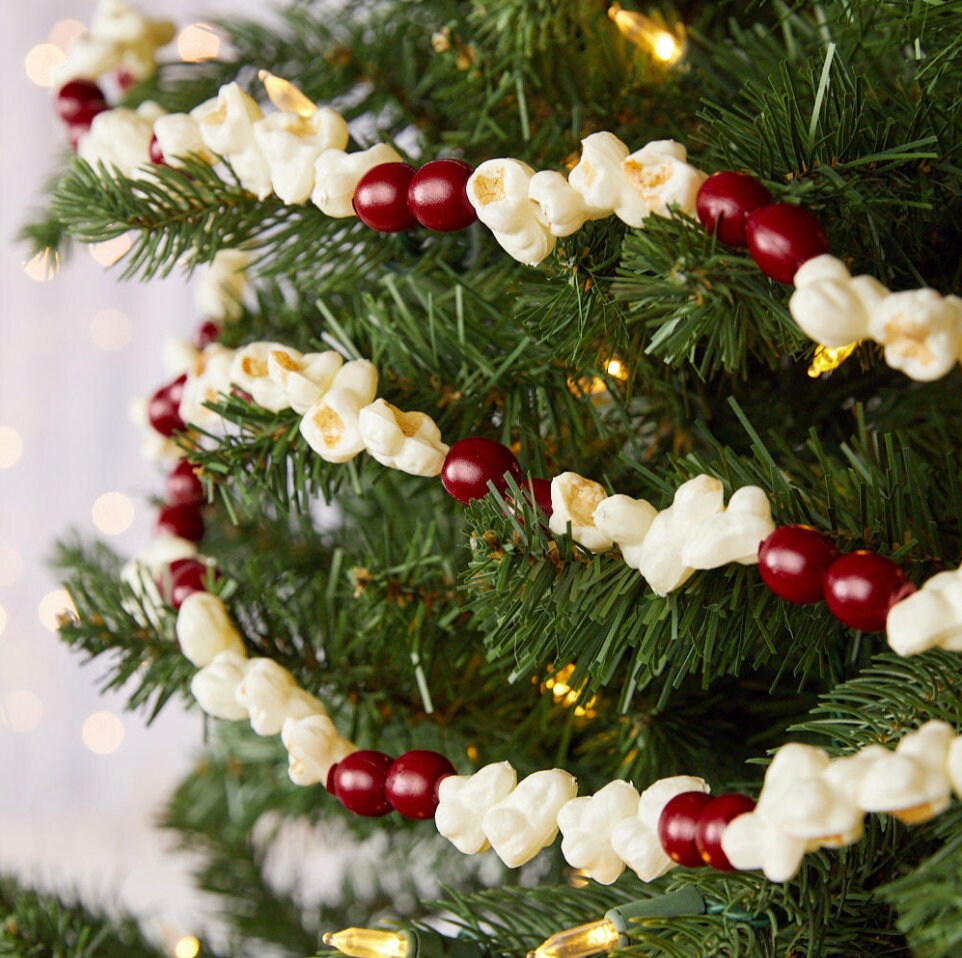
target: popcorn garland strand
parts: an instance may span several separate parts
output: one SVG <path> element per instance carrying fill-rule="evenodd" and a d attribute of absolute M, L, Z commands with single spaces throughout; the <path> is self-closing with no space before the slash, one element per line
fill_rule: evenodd
<path fill-rule="evenodd" d="M 374 230 L 397 233 L 419 225 L 438 232 L 461 230 L 480 218 L 511 257 L 534 267 L 554 250 L 557 238 L 573 234 L 589 221 L 616 216 L 629 227 L 641 228 L 649 216 L 695 215 L 726 246 L 745 247 L 762 271 L 777 282 L 796 285 L 788 307 L 799 328 L 823 350 L 851 350 L 859 341 L 872 340 L 883 346 L 886 363 L 918 381 L 933 381 L 949 373 L 962 356 L 962 299 L 926 288 L 893 293 L 871 276 L 852 276 L 842 262 L 829 254 L 828 240 L 818 220 L 806 209 L 774 201 L 767 188 L 747 174 L 727 170 L 710 176 L 688 164 L 686 147 L 672 140 L 654 141 L 633 152 L 610 132 L 594 133 L 582 140 L 582 156 L 567 177 L 556 171 L 536 171 L 518 159 L 489 159 L 476 168 L 454 159 L 434 160 L 415 170 L 387 143 L 347 154 L 348 126 L 335 110 L 317 107 L 286 81 L 264 74 L 269 93 L 282 109 L 268 115 L 234 82 L 221 88 L 219 95 L 186 114 L 167 114 L 155 103 L 111 110 L 96 83 L 74 79 L 57 93 L 57 106 L 79 155 L 91 164 L 104 163 L 133 178 L 147 176 L 152 164 L 180 165 L 180 157 L 191 155 L 211 163 L 227 158 L 242 186 L 261 200 L 272 194 L 288 205 L 310 201 L 331 218 L 357 217 Z"/>
<path fill-rule="evenodd" d="M 611 781 L 592 796 L 577 797 L 577 780 L 563 769 L 538 770 L 520 781 L 510 762 L 491 763 L 471 775 L 457 775 L 449 760 L 435 751 L 413 750 L 396 759 L 376 750 L 361 750 L 339 735 L 320 701 L 299 687 L 290 672 L 267 658 L 249 659 L 220 598 L 200 591 L 184 600 L 177 617 L 177 634 L 183 652 L 198 668 L 190 688 L 206 714 L 228 720 L 248 718 L 257 735 L 280 735 L 289 755 L 289 774 L 295 785 L 323 784 L 347 809 L 365 817 L 380 817 L 394 810 L 411 819 L 434 818 L 437 831 L 466 855 L 493 849 L 508 867 L 521 867 L 562 833 L 561 851 L 567 862 L 601 884 L 612 884 L 627 867 L 648 882 L 679 865 L 690 868 L 708 866 L 721 871 L 761 869 L 769 881 L 782 882 L 795 876 L 807 851 L 851 845 L 861 838 L 865 813 L 887 813 L 910 825 L 927 822 L 948 808 L 953 791 L 962 798 L 962 737 L 944 722 L 931 721 L 901 739 L 894 751 L 872 744 L 849 756 L 833 759 L 820 748 L 790 742 L 778 749 L 768 769 L 758 801 L 733 792 L 713 797 L 704 779 L 679 775 L 657 781 L 640 793 L 626 780 Z"/>
<path fill-rule="evenodd" d="M 446 445 L 434 420 L 424 412 L 404 412 L 377 395 L 378 371 L 368 360 L 347 361 L 335 351 L 305 354 L 279 343 L 257 342 L 233 351 L 215 342 L 200 349 L 182 342 L 175 353 L 189 369 L 153 394 L 139 416 L 150 424 L 146 445 L 152 452 L 167 453 L 174 435 L 193 426 L 215 433 L 225 423 L 207 404 L 238 390 L 274 413 L 290 408 L 301 415 L 300 433 L 311 448 L 328 463 L 345 463 L 365 451 L 383 465 L 421 477 L 440 477 L 445 489 L 462 504 L 487 495 L 490 483 L 509 499 L 507 476 L 511 476 L 546 517 L 549 530 L 556 536 L 569 535 L 581 546 L 594 554 L 618 548 L 624 562 L 641 574 L 655 593 L 664 596 L 682 587 L 695 572 L 732 564 L 757 565 L 767 588 L 786 601 L 801 605 L 824 601 L 837 620 L 858 631 L 886 632 L 889 645 L 901 655 L 917 654 L 933 647 L 962 652 L 962 571 L 936 574 L 917 591 L 893 561 L 864 549 L 840 555 L 829 537 L 804 525 L 775 526 L 767 493 L 752 485 L 735 490 L 726 506 L 721 481 L 706 475 L 696 476 L 678 487 L 671 505 L 660 511 L 646 501 L 620 494 L 610 495 L 602 485 L 569 471 L 550 479 L 526 478 L 514 454 L 499 442 L 474 436 Z"/>

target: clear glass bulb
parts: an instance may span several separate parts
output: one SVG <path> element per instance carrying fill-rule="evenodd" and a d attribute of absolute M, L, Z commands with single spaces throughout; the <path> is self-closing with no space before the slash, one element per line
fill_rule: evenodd
<path fill-rule="evenodd" d="M 260 70 L 258 76 L 264 86 L 271 101 L 279 110 L 296 114 L 304 119 L 310 119 L 317 111 L 316 105 L 291 82 L 273 74 L 266 70 Z"/>
<path fill-rule="evenodd" d="M 621 933 L 612 921 L 605 918 L 593 922 L 558 932 L 549 937 L 536 949 L 528 954 L 528 958 L 582 958 L 613 947 L 622 937 Z"/>
<path fill-rule="evenodd" d="M 324 944 L 335 948 L 342 953 L 353 958 L 408 958 L 409 944 L 408 937 L 402 933 L 382 930 L 358 928 L 349 928 L 338 932 L 324 934 L 322 940 Z"/>

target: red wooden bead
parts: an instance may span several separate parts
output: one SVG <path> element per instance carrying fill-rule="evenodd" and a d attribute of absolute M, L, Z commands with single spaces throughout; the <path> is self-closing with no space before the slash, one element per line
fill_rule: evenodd
<path fill-rule="evenodd" d="M 806 525 L 789 525 L 776 528 L 761 544 L 758 555 L 758 567 L 763 581 L 774 594 L 790 602 L 798 604 L 810 604 L 823 600 L 823 578 L 827 569 L 837 556 L 837 551 L 830 538 Z"/>
<path fill-rule="evenodd" d="M 413 750 L 402 755 L 390 766 L 385 781 L 385 795 L 391 806 L 406 818 L 425 819 L 433 817 L 438 804 L 437 787 L 441 779 L 456 773 L 453 764 L 440 753 L 428 750 Z"/>
<path fill-rule="evenodd" d="M 748 174 L 731 171 L 723 171 L 711 175 L 700 188 L 696 200 L 696 209 L 699 220 L 708 232 L 716 234 L 721 242 L 734 247 L 744 247 L 748 244 L 745 232 L 745 219 L 747 212 L 772 203 L 772 196 L 764 185 Z"/>
<path fill-rule="evenodd" d="M 195 336 L 195 343 L 198 349 L 203 349 L 207 346 L 219 340 L 222 330 L 222 326 L 211 320 L 207 320 L 198 327 Z"/>
<path fill-rule="evenodd" d="M 408 206 L 407 198 L 409 186 L 415 174 L 414 168 L 403 162 L 379 164 L 363 175 L 358 184 L 353 202 L 355 212 L 364 224 L 377 231 L 388 233 L 405 231 L 415 226 L 418 222 Z"/>
<path fill-rule="evenodd" d="M 55 108 L 59 117 L 66 125 L 82 127 L 88 130 L 94 117 L 109 108 L 104 93 L 96 83 L 88 80 L 77 79 L 69 82 L 60 88 L 55 95 Z"/>
<path fill-rule="evenodd" d="M 329 773 L 328 787 L 347 810 L 366 817 L 378 817 L 388 814 L 392 810 L 385 793 L 385 779 L 394 759 L 384 753 L 373 750 L 360 750 L 352 753 L 333 766 Z"/>
<path fill-rule="evenodd" d="M 158 579 L 158 586 L 161 593 L 175 610 L 179 610 L 185 599 L 193 593 L 205 591 L 208 568 L 206 564 L 195 559 L 188 558 L 172 561 Z"/>
<path fill-rule="evenodd" d="M 156 533 L 172 535 L 193 542 L 198 542 L 203 538 L 205 525 L 201 510 L 195 505 L 166 505 L 160 510 L 155 527 Z"/>
<path fill-rule="evenodd" d="M 158 389 L 150 398 L 148 402 L 148 418 L 151 425 L 157 432 L 168 438 L 178 431 L 183 431 L 186 427 L 179 413 L 179 409 L 187 374 L 180 376 L 172 382 Z"/>
<path fill-rule="evenodd" d="M 442 159 L 428 162 L 416 172 L 409 186 L 407 200 L 410 209 L 420 224 L 434 231 L 445 232 L 460 230 L 469 227 L 477 218 L 477 214 L 467 197 L 466 185 L 474 169 L 468 164 L 456 159 Z"/>
<path fill-rule="evenodd" d="M 204 503 L 206 499 L 203 486 L 190 463 L 186 460 L 181 460 L 171 471 L 168 475 L 165 482 L 166 502 L 170 505 L 199 505 Z"/>
<path fill-rule="evenodd" d="M 900 568 L 892 561 L 869 551 L 861 550 L 839 556 L 828 569 L 824 578 L 824 598 L 833 615 L 851 628 L 869 632 L 884 631 L 887 614 L 892 605 L 905 595 L 906 581 Z"/>
<path fill-rule="evenodd" d="M 712 799 L 705 806 L 697 822 L 695 834 L 695 844 L 703 862 L 707 865 L 719 871 L 732 871 L 733 867 L 722 849 L 721 843 L 723 834 L 729 822 L 740 815 L 748 813 L 754 810 L 756 803 L 747 796 L 735 793 L 727 793 Z"/>
<path fill-rule="evenodd" d="M 488 494 L 488 481 L 492 482 L 501 493 L 508 487 L 503 475 L 510 472 L 519 482 L 521 473 L 520 466 L 513 453 L 504 445 L 494 440 L 478 437 L 471 437 L 457 441 L 450 449 L 441 471 L 441 480 L 447 492 L 460 502 L 465 504 Z"/>
<path fill-rule="evenodd" d="M 165 159 L 163 151 L 155 133 L 151 139 L 149 146 L 149 158 L 151 163 L 155 165 L 167 165 Z"/>
<path fill-rule="evenodd" d="M 658 821 L 658 836 L 664 852 L 675 862 L 686 867 L 703 867 L 704 863 L 695 844 L 695 837 L 698 820 L 705 807 L 711 800 L 711 796 L 703 792 L 691 791 L 674 796 L 665 806 Z"/>
<path fill-rule="evenodd" d="M 745 224 L 749 252 L 756 263 L 766 275 L 781 283 L 791 283 L 798 268 L 808 260 L 829 251 L 828 239 L 821 225 L 815 216 L 803 208 L 789 204 L 780 203 L 759 208 L 747 214 Z"/>

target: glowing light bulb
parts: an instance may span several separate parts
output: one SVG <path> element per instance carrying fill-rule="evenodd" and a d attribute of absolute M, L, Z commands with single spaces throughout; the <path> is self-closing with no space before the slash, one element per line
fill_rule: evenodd
<path fill-rule="evenodd" d="M 201 946 L 199 940 L 194 936 L 187 936 L 180 939 L 176 944 L 174 950 L 174 954 L 175 958 L 196 958 L 200 951 Z"/>
<path fill-rule="evenodd" d="M 667 65 L 675 64 L 684 54 L 684 33 L 679 25 L 679 35 L 674 34 L 640 12 L 624 10 L 617 1 L 608 8 L 608 16 L 614 22 L 620 33 L 634 45 L 648 50 L 660 62 Z"/>
<path fill-rule="evenodd" d="M 623 936 L 613 922 L 606 918 L 553 934 L 534 950 L 528 953 L 528 958 L 581 958 L 614 947 Z"/>
<path fill-rule="evenodd" d="M 626 365 L 619 357 L 613 357 L 605 363 L 605 370 L 608 375 L 617 380 L 624 381 L 628 379 L 628 370 Z"/>
<path fill-rule="evenodd" d="M 409 937 L 403 933 L 361 928 L 350 928 L 334 933 L 324 933 L 322 940 L 324 944 L 354 958 L 407 958 L 409 949 Z"/>
<path fill-rule="evenodd" d="M 568 664 L 545 680 L 542 686 L 543 691 L 550 692 L 555 701 L 566 708 L 574 708 L 574 714 L 578 717 L 593 717 L 597 714 L 594 708 L 596 702 L 596 696 L 592 696 L 584 705 L 578 704 L 584 684 L 580 685 L 576 688 L 570 684 L 570 680 L 575 670 L 574 664 Z"/>
<path fill-rule="evenodd" d="M 831 372 L 837 368 L 849 358 L 858 346 L 857 341 L 840 347 L 817 346 L 812 362 L 807 371 L 807 375 L 812 378 L 817 378 L 824 373 Z"/>
<path fill-rule="evenodd" d="M 317 106 L 299 89 L 289 81 L 262 69 L 258 72 L 258 77 L 264 85 L 269 98 L 274 105 L 281 111 L 294 113 L 305 119 L 312 117 L 317 111 Z"/>

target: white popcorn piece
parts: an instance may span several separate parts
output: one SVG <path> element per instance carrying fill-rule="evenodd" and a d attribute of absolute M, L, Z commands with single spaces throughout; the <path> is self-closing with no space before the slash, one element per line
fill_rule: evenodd
<path fill-rule="evenodd" d="M 251 659 L 242 679 L 236 690 L 236 703 L 245 707 L 253 729 L 258 735 L 265 736 L 279 734 L 287 718 L 303 718 L 313 714 L 326 714 L 322 704 L 313 696 L 301 689 L 289 671 L 270 659 L 264 658 Z"/>
<path fill-rule="evenodd" d="M 657 513 L 656 509 L 645 500 L 637 500 L 625 495 L 617 494 L 600 501 L 593 514 L 594 524 L 600 533 L 609 537 L 617 544 L 627 565 L 637 570 L 641 552 L 640 548 Z"/>
<path fill-rule="evenodd" d="M 169 20 L 150 20 L 139 11 L 122 0 L 100 0 L 90 23 L 90 35 L 130 46 L 145 43 L 153 44 L 155 49 L 165 45 L 175 38 L 176 30 L 174 23 Z"/>
<path fill-rule="evenodd" d="M 246 658 L 246 652 L 242 637 L 233 624 L 221 599 L 207 592 L 194 592 L 183 601 L 177 615 L 176 632 L 179 644 L 184 654 L 195 666 L 203 667 L 209 664 L 222 652 L 229 651 Z"/>
<path fill-rule="evenodd" d="M 826 777 L 801 778 L 790 787 L 780 792 L 777 801 L 769 800 L 760 813 L 770 824 L 796 838 L 808 842 L 815 841 L 819 846 L 837 848 L 854 843 L 862 836 L 864 812 L 854 801 L 835 789 Z"/>
<path fill-rule="evenodd" d="M 866 338 L 870 333 L 870 319 L 890 291 L 871 276 L 852 277 L 842 262 L 829 254 L 824 254 L 806 261 L 797 271 L 793 281 L 796 288 L 789 302 L 790 312 L 798 325 L 809 338 L 826 347 L 837 348 Z"/>
<path fill-rule="evenodd" d="M 510 868 L 520 867 L 553 842 L 558 833 L 557 817 L 562 806 L 577 795 L 577 780 L 563 769 L 537 771 L 527 777 L 507 796 L 488 810 L 482 818 L 482 831 L 503 862 Z"/>
<path fill-rule="evenodd" d="M 529 199 L 540 207 L 540 220 L 547 225 L 552 235 L 559 237 L 571 235 L 582 227 L 585 222 L 610 216 L 610 211 L 589 206 L 580 193 L 570 185 L 564 175 L 555 171 L 541 171 L 534 174 L 529 183 Z"/>
<path fill-rule="evenodd" d="M 330 387 L 321 399 L 308 409 L 301 421 L 300 432 L 314 451 L 328 462 L 341 463 L 348 461 L 364 450 L 365 444 L 359 428 L 360 410 L 374 400 L 377 388 L 378 375 L 376 367 L 367 360 L 354 360 L 343 365 L 338 371 Z"/>
<path fill-rule="evenodd" d="M 255 140 L 253 125 L 264 116 L 257 103 L 234 82 L 221 87 L 217 97 L 207 101 L 191 111 L 191 117 L 197 121 L 204 144 L 212 151 L 228 160 L 242 186 L 260 199 L 266 198 L 272 191 L 271 172 L 266 158 Z"/>
<path fill-rule="evenodd" d="M 692 576 L 694 569 L 685 563 L 682 556 L 687 541 L 702 522 L 724 509 L 723 488 L 720 481 L 702 474 L 686 482 L 677 489 L 672 506 L 656 515 L 639 550 L 637 567 L 654 592 L 659 595 L 665 595 L 678 588 Z"/>
<path fill-rule="evenodd" d="M 755 811 L 739 816 L 728 823 L 722 835 L 721 843 L 722 849 L 732 866 L 739 870 L 761 869 L 769 880 L 780 883 L 791 879 L 798 871 L 806 852 L 817 847 L 817 843 L 811 843 L 790 834 Z"/>
<path fill-rule="evenodd" d="M 486 850 L 490 845 L 482 827 L 483 818 L 488 811 L 508 797 L 517 786 L 517 774 L 508 761 L 486 765 L 471 776 L 447 776 L 439 783 L 438 790 L 439 803 L 435 813 L 435 823 L 439 833 L 464 854 L 475 854 Z"/>
<path fill-rule="evenodd" d="M 196 673 L 191 682 L 191 692 L 205 713 L 213 717 L 226 720 L 237 720 L 246 718 L 248 714 L 246 707 L 237 701 L 236 694 L 249 665 L 249 659 L 234 652 L 227 651 L 221 653 L 211 662 Z"/>
<path fill-rule="evenodd" d="M 285 391 L 288 405 L 301 416 L 328 391 L 343 363 L 343 357 L 333 349 L 320 353 L 296 354 L 300 358 L 295 358 L 293 350 L 286 349 L 271 353 L 268 358 L 268 376 Z"/>
<path fill-rule="evenodd" d="M 315 164 L 322 151 L 329 149 L 344 150 L 348 143 L 349 135 L 346 121 L 335 111 L 326 107 L 318 109 L 311 117 L 303 117 L 296 113 L 284 112 L 272 113 L 254 123 L 253 129 L 255 138 L 270 168 L 273 191 L 285 204 L 300 204 L 306 202 L 310 197 L 315 185 Z"/>
<path fill-rule="evenodd" d="M 566 535 L 570 521 L 572 538 L 591 552 L 603 552 L 613 547 L 613 540 L 596 527 L 594 515 L 597 507 L 609 497 L 604 487 L 573 472 L 566 472 L 553 478 L 551 484 L 552 515 L 549 521 L 549 529 L 556 535 Z"/>
<path fill-rule="evenodd" d="M 485 161 L 477 167 L 466 184 L 467 195 L 479 218 L 494 234 L 501 246 L 515 259 L 528 265 L 536 265 L 549 255 L 556 243 L 556 237 L 542 218 L 542 208 L 528 196 L 534 172 L 528 165 L 518 160 L 502 158 Z"/>
<path fill-rule="evenodd" d="M 685 541 L 681 557 L 683 563 L 695 569 L 714 569 L 733 562 L 746 565 L 757 563 L 759 546 L 775 528 L 771 513 L 770 501 L 764 490 L 755 486 L 745 486 L 734 492 L 726 509 L 703 520 Z"/>
<path fill-rule="evenodd" d="M 222 321 L 232 321 L 240 317 L 243 311 L 243 298 L 248 286 L 246 271 L 250 260 L 250 254 L 243 250 L 232 250 L 228 249 L 217 252 L 213 260 L 203 268 L 194 295 L 194 303 L 200 313 L 211 320 Z"/>
<path fill-rule="evenodd" d="M 53 73 L 53 87 L 58 88 L 75 79 L 96 80 L 100 77 L 116 69 L 120 64 L 123 52 L 122 48 L 116 43 L 106 39 L 96 37 L 88 33 L 78 36 L 70 45 L 66 61 L 58 66 Z"/>
<path fill-rule="evenodd" d="M 441 472 L 449 447 L 443 443 L 439 429 L 431 417 L 421 412 L 404 412 L 383 399 L 378 399 L 360 410 L 358 427 L 367 451 L 381 464 L 416 476 L 433 477 Z"/>
<path fill-rule="evenodd" d="M 886 297 L 870 316 L 869 333 L 875 340 L 883 345 L 886 363 L 917 381 L 929 382 L 945 376 L 957 364 L 962 346 L 962 300 L 954 296 L 943 296 L 933 289 L 922 289 L 893 293 Z"/>
<path fill-rule="evenodd" d="M 326 783 L 329 771 L 332 766 L 356 750 L 356 746 L 338 734 L 334 724 L 327 715 L 318 713 L 301 718 L 287 718 L 281 729 L 282 741 L 289 754 L 289 776 L 295 784 L 303 786 Z"/>
<path fill-rule="evenodd" d="M 654 141 L 630 155 L 628 147 L 610 132 L 599 132 L 582 140 L 582 157 L 569 176 L 569 183 L 591 207 L 612 212 L 630 227 L 640 227 L 649 215 L 670 216 L 670 207 L 676 206 L 689 215 L 694 214 L 697 192 L 707 176 L 686 162 L 688 153 L 682 145 L 673 141 Z"/>
<path fill-rule="evenodd" d="M 921 589 L 892 606 L 887 614 L 886 629 L 888 645 L 899 655 L 910 656 L 938 647 L 955 652 L 962 651 L 962 569 L 937 574 L 925 582 Z"/>
<path fill-rule="evenodd" d="M 690 216 L 694 216 L 697 193 L 708 176 L 687 163 L 687 152 L 684 146 L 674 141 L 652 141 L 623 160 L 622 169 L 630 190 L 622 196 L 622 202 L 615 210 L 616 215 L 629 226 L 640 227 L 649 215 L 670 216 L 673 207 Z"/>
<path fill-rule="evenodd" d="M 213 157 L 207 149 L 202 136 L 199 124 L 190 114 L 174 113 L 160 117 L 154 123 L 153 131 L 166 163 L 175 168 L 183 165 L 181 158 L 193 155 L 209 163 L 213 161 Z"/>
<path fill-rule="evenodd" d="M 946 771 L 956 796 L 962 797 L 962 736 L 957 736 L 952 742 L 949 748 L 946 758 Z"/>
<path fill-rule="evenodd" d="M 162 347 L 161 363 L 167 376 L 173 379 L 188 372 L 193 366 L 200 352 L 196 345 L 190 339 L 177 337 L 165 340 Z"/>
<path fill-rule="evenodd" d="M 255 342 L 238 349 L 234 355 L 230 371 L 231 382 L 250 394 L 257 404 L 275 413 L 289 407 L 286 388 L 269 375 L 269 359 L 273 355 L 286 357 L 277 361 L 280 363 L 289 362 L 291 366 L 299 366 L 303 357 L 300 352 L 275 342 Z"/>
<path fill-rule="evenodd" d="M 676 796 L 688 791 L 711 792 L 707 784 L 702 778 L 681 775 L 658 780 L 641 793 L 636 814 L 615 825 L 611 832 L 611 845 L 613 850 L 641 880 L 649 882 L 663 875 L 676 865 L 663 850 L 658 835 L 658 821 L 667 803 Z"/>
<path fill-rule="evenodd" d="M 356 216 L 353 206 L 353 199 L 360 179 L 371 169 L 384 163 L 403 162 L 402 157 L 388 144 L 376 144 L 368 149 L 349 154 L 342 149 L 325 149 L 317 158 L 314 169 L 314 186 L 310 199 L 324 214 L 333 218 L 348 218 Z"/>
<path fill-rule="evenodd" d="M 151 113 L 157 104 L 144 104 L 135 111 L 124 108 L 107 110 L 95 116 L 88 132 L 81 137 L 78 148 L 78 155 L 94 167 L 101 164 L 129 178 L 140 178 L 151 165 L 149 149 L 153 133 L 153 120 Z"/>
<path fill-rule="evenodd" d="M 626 781 L 612 781 L 592 796 L 572 799 L 560 809 L 557 820 L 562 836 L 562 853 L 570 866 L 583 870 L 586 875 L 602 884 L 612 884 L 624 871 L 625 863 L 612 847 L 611 838 L 613 830 L 623 821 L 636 816 L 639 802 L 639 793 Z"/>
<path fill-rule="evenodd" d="M 179 411 L 184 422 L 212 432 L 223 425 L 221 418 L 214 412 L 206 407 L 204 403 L 220 401 L 222 394 L 230 393 L 231 387 L 230 371 L 233 361 L 234 351 L 215 343 L 208 346 L 200 353 L 188 375 L 183 391 Z"/>

